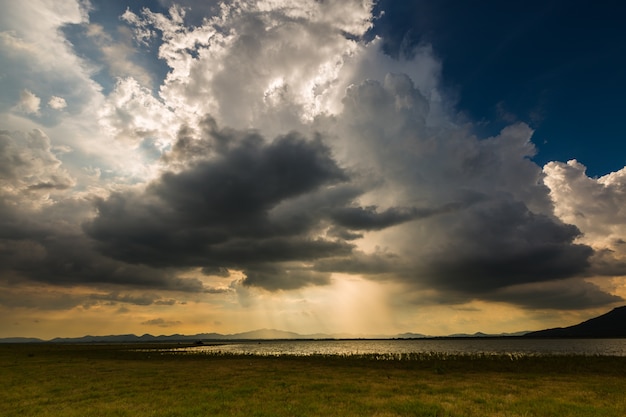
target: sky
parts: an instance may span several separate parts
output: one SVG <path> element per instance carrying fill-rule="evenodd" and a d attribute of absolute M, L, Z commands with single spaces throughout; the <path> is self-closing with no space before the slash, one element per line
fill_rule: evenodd
<path fill-rule="evenodd" d="M 575 324 L 626 303 L 626 129 L 622 121 L 626 105 L 626 47 L 625 6 L 590 1 L 468 2 L 457 0 L 229 1 L 0 0 L 0 275 L 0 337 L 75 337 L 84 335 L 234 333 L 269 327 L 306 334 L 392 335 L 409 332 L 433 335 L 514 332 Z"/>

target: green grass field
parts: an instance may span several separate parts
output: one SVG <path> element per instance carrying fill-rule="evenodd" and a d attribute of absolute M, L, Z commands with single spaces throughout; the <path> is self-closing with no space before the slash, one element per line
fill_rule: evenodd
<path fill-rule="evenodd" d="M 207 355 L 177 355 L 137 349 L 150 347 L 135 345 L 84 345 L 25 344 L 21 345 L 0 345 L 0 416 L 45 416 L 381 416 L 575 416 L 622 417 L 626 415 L 626 358 L 561 356 L 540 357 L 412 355 L 406 360 L 377 360 L 372 356 L 350 357 L 274 357 Z"/>

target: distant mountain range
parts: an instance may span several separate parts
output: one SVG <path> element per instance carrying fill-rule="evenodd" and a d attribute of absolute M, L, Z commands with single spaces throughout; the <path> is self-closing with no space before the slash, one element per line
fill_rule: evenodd
<path fill-rule="evenodd" d="M 44 340 L 36 338 L 29 338 L 17 337 L 0 339 L 0 343 L 39 343 L 43 342 L 60 343 L 116 343 L 153 342 L 190 342 L 213 341 L 254 340 L 312 340 L 335 339 L 413 339 L 434 338 L 432 336 L 416 333 L 405 333 L 394 335 L 372 335 L 336 334 L 324 334 L 320 333 L 304 335 L 292 332 L 270 329 L 262 329 L 253 331 L 233 334 L 205 333 L 190 335 L 183 335 L 179 334 L 154 336 L 149 334 L 139 336 L 132 334 L 96 336 L 89 335 L 75 338 L 56 338 L 49 340 Z M 479 333 L 470 334 L 455 334 L 444 337 L 457 338 L 522 336 L 528 332 L 493 334 Z"/>
<path fill-rule="evenodd" d="M 261 329 L 247 332 L 232 334 L 206 333 L 191 335 L 183 335 L 179 334 L 154 336 L 149 334 L 139 336 L 132 334 L 117 335 L 95 336 L 90 335 L 74 338 L 55 338 L 48 341 L 36 338 L 8 338 L 0 339 L 0 343 L 27 343 L 42 342 L 65 343 L 116 343 L 139 342 L 182 342 L 248 340 L 290 340 L 353 339 L 366 338 L 381 339 L 404 338 L 425 338 L 429 336 L 413 333 L 406 333 L 394 336 L 374 335 L 362 336 L 364 335 L 338 334 L 324 334 L 320 333 L 303 335 L 293 332 L 271 329 Z"/>
<path fill-rule="evenodd" d="M 279 340 L 344 339 L 409 339 L 432 338 L 432 336 L 416 333 L 404 333 L 391 336 L 383 335 L 324 334 L 320 333 L 303 335 L 292 332 L 270 329 L 262 329 L 247 332 L 233 334 L 205 333 L 193 335 L 183 335 L 179 334 L 154 336 L 149 334 L 139 336 L 132 334 L 100 336 L 86 336 L 74 338 L 55 338 L 47 341 L 42 339 L 17 337 L 11 338 L 0 338 L 0 343 L 32 343 L 43 342 L 66 343 L 121 343 L 144 342 L 190 342 L 213 341 L 250 340 Z M 516 337 L 551 338 L 574 337 L 619 338 L 626 337 L 626 306 L 616 308 L 605 314 L 570 327 L 549 329 L 531 332 L 526 331 L 514 333 L 488 334 L 478 332 L 473 334 L 462 333 L 445 336 L 451 338 L 474 337 Z"/>
<path fill-rule="evenodd" d="M 606 314 L 590 319 L 579 324 L 563 328 L 555 328 L 532 332 L 525 335 L 525 337 L 564 338 L 562 337 L 580 337 L 585 338 L 589 337 L 604 338 L 622 338 L 626 337 L 626 306 L 622 306 L 614 309 Z"/>

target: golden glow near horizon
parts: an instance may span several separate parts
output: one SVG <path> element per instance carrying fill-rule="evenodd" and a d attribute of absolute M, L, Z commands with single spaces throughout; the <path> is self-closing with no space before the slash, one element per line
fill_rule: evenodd
<path fill-rule="evenodd" d="M 530 330 L 575 324 L 589 317 L 580 313 L 558 314 L 548 311 L 537 311 L 530 313 L 503 303 L 472 302 L 454 306 L 404 304 L 402 297 L 406 295 L 401 285 L 367 280 L 358 277 L 337 274 L 329 286 L 308 288 L 274 293 L 254 288 L 241 288 L 226 294 L 191 295 L 182 293 L 163 294 L 159 297 L 142 291 L 126 291 L 122 293 L 94 293 L 85 288 L 62 291 L 55 287 L 40 286 L 26 290 L 34 300 L 31 307 L 9 308 L 0 306 L 0 337 L 39 337 L 47 340 L 56 337 L 78 337 L 86 335 L 145 334 L 158 335 L 212 333 L 231 334 L 266 328 L 291 331 L 301 334 L 333 334 L 358 336 L 379 335 L 391 336 L 407 332 L 438 336 L 459 333 L 494 333 Z M 597 308 L 592 314 L 599 315 L 606 311 Z M 394 303 L 402 303 L 403 309 L 396 309 Z M 56 304 L 63 299 L 67 306 Z M 14 292 L 14 296 L 25 296 Z"/>

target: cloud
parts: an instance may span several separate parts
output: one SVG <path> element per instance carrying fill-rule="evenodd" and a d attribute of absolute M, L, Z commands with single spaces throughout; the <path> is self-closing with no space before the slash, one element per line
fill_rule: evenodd
<path fill-rule="evenodd" d="M 249 283 L 270 288 L 279 288 L 272 280 L 282 280 L 284 286 L 297 287 L 313 282 L 329 281 L 309 272 L 301 265 L 284 266 L 290 262 L 302 262 L 349 252 L 351 245 L 318 236 L 322 213 L 295 213 L 296 218 L 271 217 L 271 211 L 285 202 L 314 193 L 332 190 L 333 186 L 347 180 L 346 174 L 336 165 L 327 148 L 319 138 L 308 140 L 295 133 L 279 137 L 269 144 L 256 134 L 243 134 L 231 131 L 216 131 L 206 138 L 204 147 L 215 150 L 204 159 L 196 160 L 179 172 L 168 171 L 141 192 L 116 193 L 98 203 L 98 216 L 84 227 L 87 233 L 99 242 L 101 252 L 122 261 L 164 267 L 202 267 L 208 270 L 219 268 L 245 270 Z M 173 158 L 186 159 L 185 138 L 174 147 Z M 281 277 L 281 273 L 295 278 L 291 280 Z"/>
<path fill-rule="evenodd" d="M 61 110 L 67 107 L 67 104 L 64 98 L 56 96 L 52 96 L 49 100 L 48 102 L 48 106 L 56 110 Z"/>
<path fill-rule="evenodd" d="M 25 89 L 21 91 L 19 101 L 15 108 L 17 111 L 22 112 L 26 114 L 30 114 L 37 115 L 39 114 L 41 99 L 34 94 L 30 91 Z"/>
<path fill-rule="evenodd" d="M 114 304 L 121 303 L 144 306 L 153 305 L 174 305 L 177 300 L 169 299 L 163 299 L 162 297 L 152 294 L 142 294 L 138 295 L 126 294 L 121 294 L 117 292 L 113 292 L 109 293 L 105 293 L 91 294 L 89 297 L 90 300 L 101 301 L 106 301 Z"/>
<path fill-rule="evenodd" d="M 166 320 L 162 318 L 155 318 L 157 319 L 153 319 L 142 322 L 141 324 L 144 325 L 163 327 L 172 327 L 179 326 L 183 322 L 179 321 Z"/>
<path fill-rule="evenodd" d="M 198 280 L 177 278 L 171 271 L 153 270 L 137 265 L 127 265 L 105 257 L 94 251 L 90 242 L 80 228 L 80 220 L 93 215 L 92 195 L 72 192 L 76 182 L 65 170 L 61 161 L 52 153 L 50 139 L 40 130 L 36 129 L 28 133 L 0 131 L 0 244 L 0 275 L 3 280 L 14 282 L 34 281 L 63 286 L 113 284 L 131 286 L 178 289 L 185 291 L 202 291 L 202 285 Z"/>
<path fill-rule="evenodd" d="M 612 238 L 618 238 L 624 235 L 623 220 L 626 216 L 624 190 L 626 179 L 626 168 L 599 178 L 591 178 L 586 175 L 586 167 L 574 159 L 566 163 L 556 162 L 548 162 L 543 169 L 546 176 L 545 182 L 550 189 L 550 194 L 555 203 L 555 212 L 563 220 L 576 225 L 587 235 L 594 240 L 602 236 L 612 235 Z"/>
<path fill-rule="evenodd" d="M 8 284 L 0 283 L 0 306 L 14 308 L 44 310 L 54 311 L 55 310 L 68 310 L 81 305 L 85 302 L 85 296 L 81 294 L 76 294 L 57 288 L 52 287 L 30 286 L 19 286 Z"/>
<path fill-rule="evenodd" d="M 140 265 L 131 265 L 116 261 L 94 252 L 89 241 L 82 236 L 66 233 L 61 230 L 37 224 L 30 224 L 17 216 L 6 219 L 11 222 L 3 223 L 0 231 L 2 235 L 0 257 L 3 279 L 15 282 L 39 282 L 68 287 L 79 285 L 99 286 L 114 285 L 130 288 L 142 288 L 196 292 L 203 292 L 204 289 L 200 281 L 190 278 L 178 278 L 173 271 L 161 270 Z M 12 224 L 19 227 L 18 231 Z"/>
<path fill-rule="evenodd" d="M 570 310 L 575 310 L 589 308 L 600 307 L 623 301 L 621 297 L 607 293 L 594 284 L 580 279 L 568 279 L 570 280 L 554 281 L 548 283 L 516 285 L 496 291 L 494 295 L 494 299 L 499 299 L 511 303 L 511 302 L 537 309 Z"/>
<path fill-rule="evenodd" d="M 69 24 L 81 24 L 88 19 L 87 12 L 78 1 L 50 2 L 46 0 L 36 0 L 26 3 L 7 3 L 0 24 L 3 29 L 0 33 L 0 56 L 3 62 L 3 75 L 0 79 L 3 94 L 0 98 L 0 109 L 9 109 L 19 102 L 15 109 L 25 114 L 39 116 L 41 121 L 49 125 L 58 123 L 60 115 L 40 107 L 41 101 L 40 97 L 63 97 L 73 113 L 90 105 L 92 101 L 99 98 L 100 87 L 91 79 L 92 69 L 86 62 L 73 53 L 71 46 L 63 36 L 61 28 Z"/>
<path fill-rule="evenodd" d="M 127 304 L 139 306 L 160 305 L 172 306 L 178 302 L 174 299 L 167 298 L 154 294 L 141 293 L 137 294 L 128 292 L 123 293 L 117 292 L 92 292 L 84 288 L 68 291 L 52 284 L 32 283 L 20 286 L 12 285 L 4 285 L 0 283 L 1 292 L 0 299 L 0 306 L 41 310 L 66 310 L 76 308 L 90 309 L 97 306 L 108 305 Z"/>
<path fill-rule="evenodd" d="M 525 158 L 535 150 L 529 143 L 529 129 L 523 126 L 510 127 L 501 136 L 480 141 L 457 129 L 432 130 L 428 140 L 434 137 L 438 140 L 425 156 L 418 132 L 426 132 L 425 117 L 414 117 L 428 111 L 418 91 L 402 76 L 392 76 L 384 86 L 371 81 L 364 84 L 368 90 L 352 96 L 351 106 L 378 106 L 378 117 L 395 120 L 395 124 L 378 123 L 383 130 L 367 130 L 375 114 L 349 109 L 358 114 L 338 121 L 350 124 L 344 133 L 368 132 L 372 152 L 359 154 L 367 162 L 379 165 L 383 189 L 374 183 L 358 183 L 338 166 L 320 137 L 308 139 L 294 133 L 269 141 L 255 133 L 221 129 L 208 118 L 203 123 L 204 138 L 191 137 L 184 131 L 166 159 L 175 170 L 164 173 L 142 192 L 117 193 L 98 203 L 98 216 L 84 228 L 104 254 L 124 262 L 139 263 L 159 267 L 193 267 L 235 269 L 246 274 L 243 283 L 272 290 L 329 284 L 331 272 L 355 273 L 394 279 L 419 288 L 433 288 L 455 300 L 463 297 L 501 300 L 510 295 L 510 302 L 520 303 L 523 299 L 507 288 L 583 276 L 590 266 L 591 247 L 574 242 L 581 231 L 551 216 L 548 189 L 540 182 L 541 170 Z M 337 233 L 340 229 L 388 233 L 388 255 L 356 251 L 350 240 L 361 237 Z M 403 203 L 380 211 L 375 206 L 358 206 L 358 199 L 367 199 L 369 193 L 379 198 L 387 196 L 389 202 Z M 427 196 L 432 208 L 411 206 L 419 201 L 418 197 Z M 332 194 L 345 183 L 357 188 L 352 192 Z M 594 296 L 590 300 L 615 301 L 610 297 Z M 379 152 L 383 138 L 388 141 L 384 151 Z M 546 299 L 554 286 L 545 285 Z M 464 152 L 447 152 L 461 146 Z M 407 223 L 400 231 L 392 227 Z M 423 178 L 415 169 L 425 169 Z M 495 174 L 499 181 L 490 181 Z"/>
<path fill-rule="evenodd" d="M 159 55 L 171 69 L 160 91 L 161 97 L 186 118 L 193 120 L 194 116 L 210 114 L 222 125 L 238 128 L 255 128 L 272 137 L 312 119 L 317 115 L 339 107 L 342 91 L 349 83 L 349 74 L 341 74 L 344 65 L 361 48 L 354 38 L 364 35 L 371 25 L 371 1 L 352 0 L 345 2 L 224 2 L 199 25 L 190 27 L 185 24 L 187 9 L 172 5 L 167 16 L 145 9 L 138 15 L 129 10 L 121 17 L 134 28 L 137 41 L 146 43 L 160 36 Z"/>
<path fill-rule="evenodd" d="M 187 26 L 188 10 L 172 5 L 167 16 L 144 9 L 139 15 L 128 10 L 122 18 L 134 28 L 136 40 L 148 45 L 160 39 L 159 55 L 171 67 L 159 95 L 179 122 L 170 152 L 163 152 L 164 171 L 144 189 L 115 193 L 97 204 L 98 216 L 84 226 L 88 235 L 97 241 L 100 252 L 122 262 L 172 268 L 199 267 L 208 270 L 237 270 L 245 273 L 243 283 L 273 290 L 329 284 L 333 272 L 363 274 L 374 279 L 391 279 L 416 289 L 435 289 L 442 300 L 485 299 L 524 304 L 512 289 L 532 285 L 548 299 L 557 288 L 552 283 L 574 278 L 580 284 L 593 265 L 594 250 L 580 240 L 580 229 L 555 217 L 554 205 L 541 168 L 530 160 L 536 153 L 530 128 L 522 123 L 511 124 L 495 137 L 477 138 L 469 126 L 457 125 L 446 98 L 440 91 L 440 65 L 426 44 L 395 60 L 381 54 L 379 40 L 359 41 L 371 25 L 371 4 L 361 3 L 346 20 L 330 14 L 325 3 L 279 8 L 245 2 L 226 3 L 198 26 Z M 614 298 L 596 296 L 572 298 L 590 303 Z M 127 114 L 145 114 L 146 122 L 156 116 L 140 110 Z M 131 116 L 119 126 L 132 126 L 137 117 Z M 116 118 L 120 105 L 108 113 Z M 135 97 L 150 97 L 148 90 Z M 167 129 L 157 128 L 146 137 Z"/>
<path fill-rule="evenodd" d="M 576 225 L 583 233 L 578 240 L 597 249 L 591 273 L 600 275 L 619 276 L 626 275 L 626 248 L 623 242 L 626 237 L 626 168 L 598 178 L 591 178 L 586 175 L 586 167 L 574 159 L 566 163 L 556 162 L 550 162 L 544 166 L 543 170 L 546 176 L 545 183 L 550 189 L 550 193 L 555 205 L 555 214 L 565 222 Z"/>
<path fill-rule="evenodd" d="M 76 51 L 65 36 L 65 28 L 80 26 L 88 22 L 88 2 L 67 0 L 60 2 L 52 2 L 45 0 L 36 0 L 26 3 L 9 2 L 0 18 L 0 58 L 4 64 L 0 84 L 3 94 L 0 98 L 0 128 L 9 131 L 29 132 L 36 128 L 50 138 L 53 149 L 72 148 L 72 154 L 57 155 L 65 164 L 65 168 L 78 183 L 81 190 L 98 188 L 100 193 L 109 186 L 108 181 L 123 182 L 145 166 L 138 155 L 100 129 L 98 121 L 104 100 L 103 87 L 96 82 L 98 68 Z M 41 99 L 38 115 L 15 111 L 15 106 L 20 100 L 20 94 L 26 89 Z M 108 173 L 96 179 L 92 172 Z M 66 104 L 62 108 L 61 97 Z"/>
<path fill-rule="evenodd" d="M 354 230 L 381 230 L 386 228 L 413 220 L 451 211 L 455 209 L 457 205 L 450 204 L 446 206 L 436 209 L 420 209 L 413 207 L 392 207 L 378 213 L 376 206 L 360 207 L 344 207 L 336 209 L 331 213 L 331 217 L 337 226 L 339 226 Z"/>
<path fill-rule="evenodd" d="M 103 106 L 98 113 L 100 126 L 111 136 L 120 141 L 124 141 L 136 147 L 140 142 L 152 139 L 161 149 L 175 141 L 177 128 L 180 123 L 175 114 L 163 103 L 152 95 L 149 89 L 140 85 L 138 81 L 131 77 L 118 78 L 112 92 L 108 96 Z"/>
<path fill-rule="evenodd" d="M 52 151 L 49 137 L 39 129 L 35 129 L 27 133 L 18 132 L 0 131 L 0 180 L 3 190 L 0 200 L 10 201 L 14 203 L 29 204 L 44 203 L 49 197 L 50 193 L 67 190 L 75 185 L 75 181 L 63 167 L 61 162 Z"/>
<path fill-rule="evenodd" d="M 333 214 L 336 225 L 375 232 L 380 224 L 383 230 L 370 238 L 399 258 L 393 262 L 366 262 L 348 259 L 323 261 L 324 270 L 334 265 L 346 272 L 352 267 L 354 272 L 394 278 L 417 288 L 438 290 L 442 301 L 448 295 L 450 303 L 460 299 L 504 299 L 508 293 L 504 288 L 533 283 L 548 283 L 567 278 L 585 276 L 590 268 L 593 249 L 577 240 L 581 234 L 579 229 L 555 217 L 549 189 L 544 183 L 542 169 L 528 159 L 536 153 L 531 140 L 532 130 L 522 123 L 509 126 L 497 136 L 483 139 L 477 138 L 464 128 L 448 124 L 429 125 L 431 100 L 427 99 L 406 74 L 388 74 L 383 81 L 370 80 L 352 86 L 345 95 L 343 113 L 337 117 L 332 128 L 340 132 L 336 153 L 349 160 L 355 170 L 365 170 L 378 178 L 379 187 L 372 187 L 360 197 L 360 201 L 385 201 L 391 208 L 381 211 L 372 207 L 339 209 Z M 523 298 L 511 297 L 510 302 L 523 304 Z M 400 228 L 386 228 L 397 223 L 406 223 Z M 545 285 L 546 296 L 555 288 Z"/>
<path fill-rule="evenodd" d="M 476 299 L 510 303 L 530 308 L 580 308 L 611 304 L 619 299 L 585 278 L 621 274 L 624 263 L 623 172 L 591 180 L 579 165 L 551 163 L 542 169 L 534 163 L 533 131 L 524 123 L 513 123 L 493 137 L 477 137 L 473 126 L 454 113 L 452 100 L 441 91 L 441 63 L 427 44 L 394 59 L 383 53 L 381 40 L 367 36 L 372 24 L 372 2 L 358 0 L 343 2 L 228 1 L 216 6 L 189 0 L 165 13 L 127 10 L 118 22 L 122 44 L 101 25 L 89 22 L 85 9 L 70 1 L 62 3 L 65 18 L 48 2 L 31 2 L 39 7 L 11 4 L 11 9 L 47 16 L 40 35 L 30 21 L 0 34 L 1 48 L 13 71 L 0 81 L 9 89 L 4 107 L 21 109 L 10 116 L 38 129 L 5 130 L 0 133 L 0 271 L 5 281 L 100 288 L 91 301 L 145 305 L 174 303 L 174 298 L 151 296 L 153 290 L 184 291 L 202 294 L 254 294 L 253 286 L 276 292 L 331 284 L 344 273 L 390 281 L 417 296 L 413 303 L 458 303 Z M 68 45 L 60 28 L 79 24 L 103 56 L 110 74 L 117 78 L 109 92 L 92 81 L 97 70 Z M 159 88 L 148 88 L 158 78 L 127 59 L 155 47 L 169 71 Z M 37 82 L 27 86 L 19 76 L 20 71 Z M 229 279 L 228 289 L 211 280 Z M 39 96 L 51 98 L 43 108 Z M 168 324 L 158 319 L 143 324 Z M 131 47 L 129 29 L 137 45 Z M 210 13 L 204 19 L 195 10 Z"/>
<path fill-rule="evenodd" d="M 133 37 L 132 31 L 124 26 L 118 26 L 115 35 L 115 39 L 112 34 L 105 31 L 102 25 L 95 23 L 90 23 L 82 28 L 83 30 L 82 35 L 87 37 L 93 42 L 94 46 L 101 54 L 101 60 L 106 66 L 110 75 L 114 78 L 125 78 L 130 77 L 136 80 L 144 87 L 152 87 L 153 83 L 153 76 L 146 69 L 139 65 L 133 60 L 138 52 L 132 45 Z"/>
<path fill-rule="evenodd" d="M 316 270 L 324 272 L 333 272 L 353 274 L 362 274 L 371 278 L 374 277 L 378 278 L 383 277 L 397 281 L 399 274 L 408 273 L 411 269 L 410 263 L 405 259 L 394 253 L 378 249 L 370 253 L 366 253 L 362 251 L 355 250 L 349 256 L 324 259 L 319 260 L 315 265 Z"/>
<path fill-rule="evenodd" d="M 593 252 L 590 247 L 580 244 L 574 244 L 574 240 L 580 233 L 576 227 L 560 223 L 546 216 L 530 212 L 523 203 L 511 201 L 496 200 L 477 204 L 465 212 L 457 215 L 457 219 L 445 218 L 453 226 L 443 229 L 448 231 L 450 237 L 443 248 L 430 250 L 421 262 L 424 266 L 424 273 L 429 276 L 429 283 L 435 287 L 446 288 L 471 294 L 483 294 L 496 289 L 513 285 L 536 282 L 547 282 L 583 274 L 589 266 L 589 259 Z"/>
<path fill-rule="evenodd" d="M 535 212 L 550 213 L 552 209 L 548 191 L 541 181 L 541 169 L 529 159 L 537 152 L 531 140 L 533 131 L 523 123 L 508 126 L 497 136 L 489 138 L 477 138 L 465 127 L 458 127 L 449 122 L 433 125 L 429 124 L 432 99 L 427 99 L 407 75 L 389 73 L 382 81 L 370 80 L 352 86 L 346 93 L 343 113 L 333 128 L 342 139 L 337 145 L 337 154 L 349 160 L 353 166 L 376 173 L 385 184 L 387 196 L 393 195 L 394 200 L 412 202 L 418 199 L 445 204 L 461 201 L 472 195 L 509 194 L 514 198 L 524 202 Z"/>

